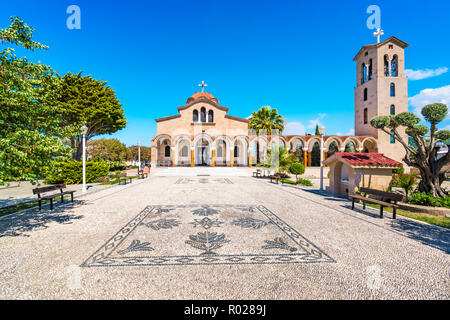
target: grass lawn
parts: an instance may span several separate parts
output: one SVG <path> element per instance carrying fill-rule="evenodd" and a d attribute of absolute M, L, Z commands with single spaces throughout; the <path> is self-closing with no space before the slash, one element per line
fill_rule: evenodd
<path fill-rule="evenodd" d="M 35 207 L 39 206 L 38 205 L 38 200 L 32 200 L 30 201 L 24 202 L 9 206 L 1 208 L 0 209 L 0 217 L 27 209 Z M 51 201 L 49 200 L 43 200 L 42 202 L 42 206 L 49 203 Z M 60 198 L 55 198 L 54 200 L 54 204 L 57 204 L 58 201 L 60 201 Z M 64 195 L 64 199 L 70 199 L 70 195 L 66 195 L 65 197 Z"/>
<path fill-rule="evenodd" d="M 450 228 L 450 219 L 449 217 L 441 216 L 437 216 L 429 214 L 412 212 L 400 209 L 397 209 L 397 214 L 400 215 L 417 220 L 418 220 L 429 223 L 430 224 L 436 225 L 447 228 Z M 375 204 L 371 204 L 367 203 L 367 207 L 368 206 L 379 209 L 380 207 L 379 205 Z M 394 209 L 385 207 L 384 210 L 385 211 L 392 213 Z"/>

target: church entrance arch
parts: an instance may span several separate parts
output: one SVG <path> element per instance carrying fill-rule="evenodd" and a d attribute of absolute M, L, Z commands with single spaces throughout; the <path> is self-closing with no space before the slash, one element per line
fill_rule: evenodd
<path fill-rule="evenodd" d="M 208 140 L 203 139 L 199 139 L 196 144 L 195 149 L 195 155 L 196 153 L 195 161 L 195 165 L 202 166 L 209 166 L 211 163 L 211 157 L 210 155 L 211 151 L 211 147 L 208 141 Z"/>

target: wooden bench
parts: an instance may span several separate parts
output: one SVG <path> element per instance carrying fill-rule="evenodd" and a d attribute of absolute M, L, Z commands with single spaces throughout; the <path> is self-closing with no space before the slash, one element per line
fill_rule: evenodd
<path fill-rule="evenodd" d="M 366 202 L 380 205 L 380 218 L 383 218 L 383 207 L 393 207 L 393 219 L 396 219 L 396 210 L 398 207 L 397 202 L 403 200 L 403 195 L 395 193 L 392 193 L 374 189 L 366 188 L 360 188 L 360 190 L 364 195 L 364 196 L 357 194 L 350 195 L 350 198 L 352 198 L 352 209 L 354 209 L 355 200 L 363 200 L 363 209 L 367 208 L 366 207 Z M 383 198 L 381 200 L 374 199 L 368 197 L 368 195 L 372 195 Z"/>
<path fill-rule="evenodd" d="M 53 199 L 59 196 L 61 197 L 61 201 L 63 204 L 64 200 L 64 195 L 69 194 L 71 195 L 71 201 L 73 202 L 74 200 L 73 195 L 75 191 L 64 191 L 62 190 L 66 188 L 66 184 L 59 184 L 57 185 L 49 186 L 37 188 L 33 189 L 33 194 L 37 194 L 38 198 L 39 210 L 41 210 L 42 206 L 41 204 L 42 200 L 50 200 L 50 209 L 53 210 Z M 46 195 L 41 194 L 46 193 L 55 190 L 59 190 L 59 193 L 52 194 Z"/>
<path fill-rule="evenodd" d="M 261 171 L 262 170 L 258 169 L 252 173 L 252 176 L 255 177 L 259 178 L 262 177 L 261 172 Z"/>
<path fill-rule="evenodd" d="M 269 175 L 268 178 L 270 178 L 270 182 L 273 183 L 273 180 L 276 180 L 277 185 L 279 180 L 281 180 L 282 184 L 283 184 L 283 180 L 287 178 L 287 175 L 283 173 L 276 173 L 273 175 Z"/>
<path fill-rule="evenodd" d="M 138 170 L 138 179 L 144 179 L 148 177 L 148 173 L 146 171 L 142 170 Z"/>
<path fill-rule="evenodd" d="M 127 180 L 129 180 L 129 183 L 132 183 L 132 177 L 127 177 L 127 173 L 125 172 L 118 174 L 118 184 L 121 185 L 123 181 L 125 185 L 127 184 Z"/>

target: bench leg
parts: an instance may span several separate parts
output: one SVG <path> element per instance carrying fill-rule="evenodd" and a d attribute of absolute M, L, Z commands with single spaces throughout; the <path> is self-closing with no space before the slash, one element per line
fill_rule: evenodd
<path fill-rule="evenodd" d="M 51 197 L 50 202 L 50 209 L 53 210 L 53 200 Z"/>
<path fill-rule="evenodd" d="M 41 199 L 38 199 L 39 212 L 40 210 L 41 212 Z"/>
<path fill-rule="evenodd" d="M 65 202 L 64 201 L 64 195 L 61 195 L 61 203 Z"/>
<path fill-rule="evenodd" d="M 75 194 L 71 193 L 71 202 L 75 201 L 74 200 L 74 195 Z"/>
<path fill-rule="evenodd" d="M 366 201 L 363 201 L 363 208 L 365 211 L 366 207 Z"/>
<path fill-rule="evenodd" d="M 393 219 L 396 219 L 396 207 L 394 207 L 393 210 Z"/>
<path fill-rule="evenodd" d="M 355 204 L 354 206 L 355 202 L 355 198 L 352 198 L 352 210 L 354 210 Z"/>
<path fill-rule="evenodd" d="M 380 218 L 383 218 L 383 208 L 385 207 L 381 206 L 380 207 Z"/>

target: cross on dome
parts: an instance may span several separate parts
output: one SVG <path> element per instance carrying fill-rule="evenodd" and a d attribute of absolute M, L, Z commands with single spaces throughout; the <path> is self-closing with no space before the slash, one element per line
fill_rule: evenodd
<path fill-rule="evenodd" d="M 207 85 L 202 79 L 202 83 L 197 85 L 200 87 L 202 87 L 202 92 L 204 92 L 204 87 L 207 87 Z"/>

